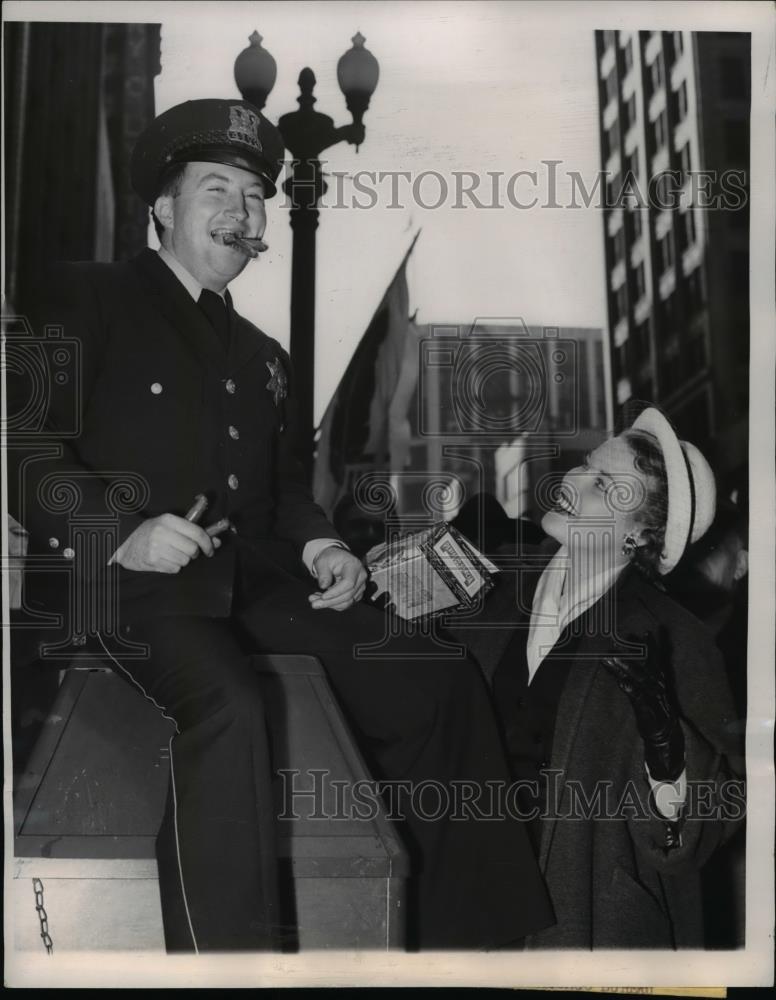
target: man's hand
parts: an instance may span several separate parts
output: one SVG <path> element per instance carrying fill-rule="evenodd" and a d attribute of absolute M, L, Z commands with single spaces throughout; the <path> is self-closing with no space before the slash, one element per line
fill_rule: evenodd
<path fill-rule="evenodd" d="M 628 636 L 629 642 L 645 644 L 647 657 L 640 659 L 624 659 L 615 655 L 602 658 L 602 662 L 631 702 L 636 719 L 637 727 L 644 743 L 646 761 L 651 777 L 656 781 L 676 780 L 685 768 L 684 737 L 679 721 L 679 712 L 671 683 L 670 666 L 665 630 L 661 629 L 660 634 L 646 633 L 642 637 Z"/>
<path fill-rule="evenodd" d="M 359 559 L 348 550 L 341 547 L 332 545 L 322 550 L 315 558 L 314 565 L 321 591 L 310 595 L 309 599 L 312 607 L 316 609 L 330 609 L 340 611 L 347 609 L 362 599 L 367 579 L 367 571 Z"/>
<path fill-rule="evenodd" d="M 211 538 L 204 529 L 182 517 L 168 513 L 146 520 L 130 534 L 111 559 L 111 563 L 116 562 L 127 570 L 146 571 L 176 574 L 201 552 L 210 557 L 221 544 L 219 538 Z"/>

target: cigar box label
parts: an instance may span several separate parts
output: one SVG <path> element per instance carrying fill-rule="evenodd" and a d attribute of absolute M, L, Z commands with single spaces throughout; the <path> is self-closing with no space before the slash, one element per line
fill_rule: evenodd
<path fill-rule="evenodd" d="M 456 543 L 452 536 L 448 533 L 435 543 L 434 550 L 440 557 L 445 567 L 454 577 L 463 589 L 468 597 L 474 597 L 484 583 L 482 575 L 475 569 L 462 549 Z"/>
<path fill-rule="evenodd" d="M 418 572 L 419 567 L 412 566 L 414 571 L 400 570 L 391 581 L 391 592 L 398 614 L 407 619 L 414 619 L 422 616 L 439 612 L 458 605 L 458 598 L 446 585 L 439 575 L 434 572 L 428 573 Z"/>
<path fill-rule="evenodd" d="M 464 537 L 448 524 L 441 523 L 427 529 L 407 535 L 390 543 L 377 546 L 368 553 L 367 558 L 372 580 L 376 586 L 376 597 L 386 594 L 398 616 L 410 620 L 425 616 L 430 617 L 454 610 L 473 607 L 481 593 L 485 593 L 493 586 L 489 571 L 478 552 Z"/>
<path fill-rule="evenodd" d="M 432 593 L 423 585 L 423 581 L 416 575 L 405 570 L 397 569 L 392 581 L 392 592 L 397 609 L 405 617 L 414 618 L 428 610 L 432 605 Z"/>

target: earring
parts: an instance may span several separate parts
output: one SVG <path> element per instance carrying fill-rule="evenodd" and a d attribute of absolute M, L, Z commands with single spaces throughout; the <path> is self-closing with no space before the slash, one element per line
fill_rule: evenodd
<path fill-rule="evenodd" d="M 632 558 L 637 546 L 635 537 L 632 534 L 628 533 L 623 536 L 622 555 Z"/>

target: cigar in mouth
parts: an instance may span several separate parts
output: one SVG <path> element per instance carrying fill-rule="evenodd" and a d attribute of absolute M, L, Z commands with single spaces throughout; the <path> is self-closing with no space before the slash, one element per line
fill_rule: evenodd
<path fill-rule="evenodd" d="M 260 253 L 266 251 L 269 247 L 264 241 L 258 238 L 250 238 L 240 235 L 229 230 L 217 230 L 212 234 L 214 239 L 226 246 L 232 246 L 241 251 L 254 260 Z"/>
<path fill-rule="evenodd" d="M 206 532 L 211 538 L 223 533 L 231 527 L 231 521 L 227 518 L 223 518 L 205 528 Z"/>

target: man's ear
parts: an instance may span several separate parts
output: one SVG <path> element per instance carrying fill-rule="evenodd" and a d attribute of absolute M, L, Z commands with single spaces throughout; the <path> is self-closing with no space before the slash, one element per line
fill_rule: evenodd
<path fill-rule="evenodd" d="M 172 195 L 160 195 L 156 200 L 154 204 L 154 212 L 159 221 L 166 230 L 172 230 L 174 226 L 173 199 Z"/>

